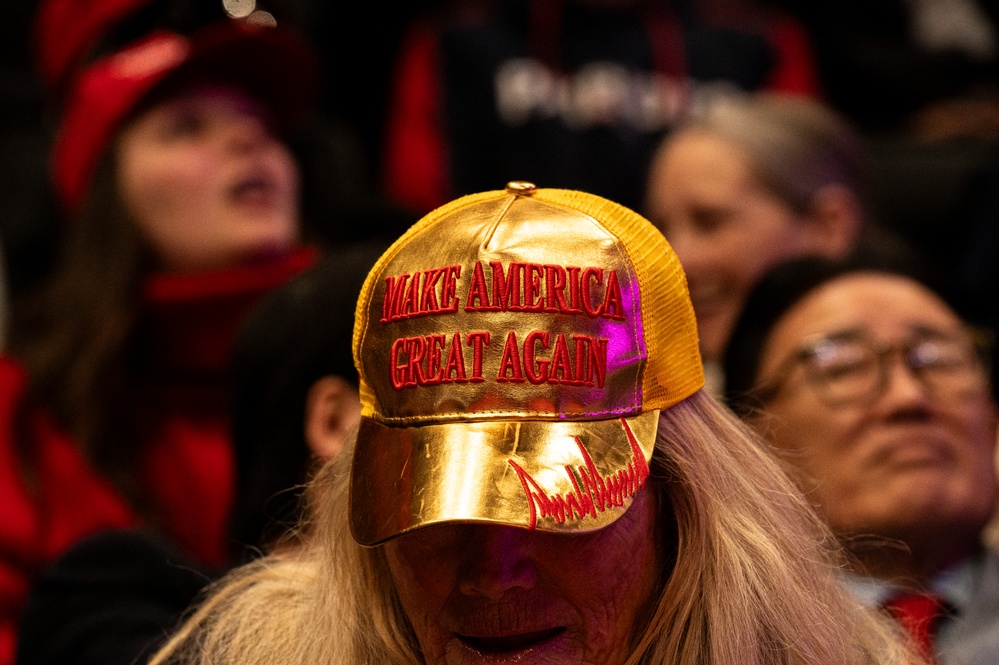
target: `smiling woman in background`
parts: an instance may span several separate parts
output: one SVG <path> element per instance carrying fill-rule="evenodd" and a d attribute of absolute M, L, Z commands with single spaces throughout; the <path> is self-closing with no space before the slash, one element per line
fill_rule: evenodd
<path fill-rule="evenodd" d="M 653 160 L 648 177 L 645 212 L 675 249 L 687 275 L 700 333 L 700 346 L 709 371 L 709 387 L 717 392 L 722 378 L 713 376 L 730 330 L 754 281 L 768 268 L 781 260 L 803 255 L 842 256 L 858 242 L 866 220 L 863 199 L 863 161 L 859 139 L 842 119 L 813 99 L 761 94 L 720 98 L 664 141 Z"/>
<path fill-rule="evenodd" d="M 80 69 L 69 86 L 53 154 L 53 182 L 67 215 L 66 243 L 51 282 L 37 299 L 16 312 L 8 355 L 0 360 L 0 494 L 4 507 L 0 524 L 0 663 L 11 662 L 14 624 L 32 576 L 79 538 L 105 527 L 143 526 L 160 532 L 202 564 L 218 566 L 226 563 L 226 521 L 232 494 L 232 463 L 228 427 L 227 353 L 233 335 L 244 314 L 263 295 L 313 262 L 316 251 L 301 244 L 299 218 L 299 170 L 283 137 L 307 106 L 316 75 L 311 56 L 296 37 L 282 30 L 227 21 L 209 25 L 189 36 L 160 29 Z"/>

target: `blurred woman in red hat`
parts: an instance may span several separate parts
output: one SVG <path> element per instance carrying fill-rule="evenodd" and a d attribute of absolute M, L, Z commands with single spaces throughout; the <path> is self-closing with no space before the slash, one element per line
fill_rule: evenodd
<path fill-rule="evenodd" d="M 303 244 L 299 224 L 299 165 L 282 137 L 307 107 L 319 78 L 312 56 L 297 38 L 283 30 L 226 20 L 188 35 L 157 31 L 78 70 L 69 83 L 53 154 L 53 183 L 69 220 L 60 262 L 40 297 L 15 311 L 8 356 L 0 358 L 0 582 L 0 665 L 12 662 L 16 619 L 33 574 L 81 537 L 103 528 L 140 526 L 159 531 L 202 564 L 223 565 L 226 559 L 225 524 L 232 493 L 232 468 L 227 411 L 226 362 L 232 335 L 246 312 L 261 296 L 314 262 L 315 250 Z"/>

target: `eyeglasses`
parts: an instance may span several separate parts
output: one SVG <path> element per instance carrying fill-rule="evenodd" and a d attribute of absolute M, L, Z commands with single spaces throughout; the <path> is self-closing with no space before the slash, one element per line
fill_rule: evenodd
<path fill-rule="evenodd" d="M 958 334 L 927 330 L 917 333 L 904 342 L 892 344 L 879 343 L 864 331 L 851 331 L 810 341 L 784 362 L 772 380 L 753 393 L 762 402 L 770 401 L 778 394 L 796 367 L 803 366 L 807 382 L 821 400 L 831 406 L 872 402 L 883 393 L 888 383 L 891 359 L 897 355 L 903 363 L 936 397 L 945 398 L 966 395 L 986 387 L 989 376 L 985 360 L 992 343 L 991 338 L 982 331 L 970 329 Z"/>

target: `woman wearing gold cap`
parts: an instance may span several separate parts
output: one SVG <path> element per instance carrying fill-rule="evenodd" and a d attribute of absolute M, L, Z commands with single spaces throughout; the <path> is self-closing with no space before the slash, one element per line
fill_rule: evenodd
<path fill-rule="evenodd" d="M 682 269 L 670 247 L 649 222 L 623 207 L 590 194 L 510 183 L 505 190 L 463 197 L 427 215 L 390 248 L 371 271 L 358 301 L 353 354 L 361 377 L 362 419 L 353 450 L 326 467 L 312 483 L 304 543 L 240 570 L 220 585 L 153 663 L 395 663 L 459 665 L 521 663 L 849 664 L 918 662 L 878 617 L 867 613 L 840 588 L 828 533 L 775 463 L 737 421 L 705 394 L 694 318 Z"/>

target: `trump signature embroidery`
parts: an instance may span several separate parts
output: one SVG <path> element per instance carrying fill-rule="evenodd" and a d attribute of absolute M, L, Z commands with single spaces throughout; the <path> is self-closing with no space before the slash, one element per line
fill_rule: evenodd
<path fill-rule="evenodd" d="M 632 456 L 626 467 L 606 476 L 601 475 L 588 451 L 578 436 L 574 438 L 583 458 L 583 464 L 574 469 L 568 464 L 564 468 L 573 487 L 573 491 L 563 494 L 548 494 L 532 476 L 511 459 L 507 461 L 514 468 L 523 487 L 529 505 L 529 519 L 528 528 L 534 529 L 538 519 L 552 519 L 561 524 L 572 519 L 596 518 L 598 513 L 613 507 L 619 507 L 643 487 L 649 475 L 649 467 L 634 435 L 626 420 L 621 418 L 621 422 L 630 444 Z"/>

